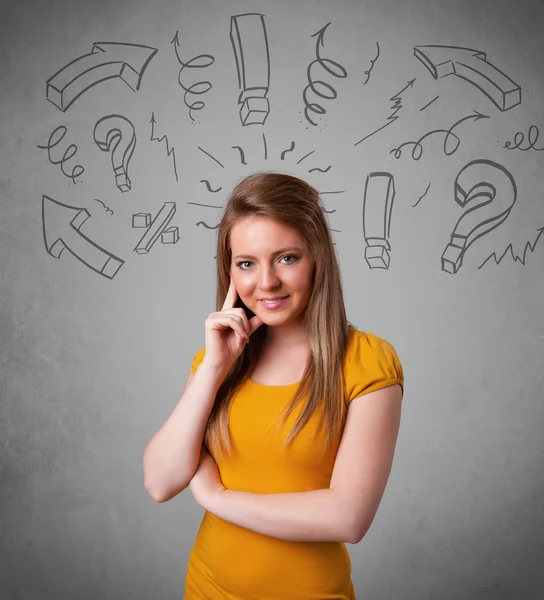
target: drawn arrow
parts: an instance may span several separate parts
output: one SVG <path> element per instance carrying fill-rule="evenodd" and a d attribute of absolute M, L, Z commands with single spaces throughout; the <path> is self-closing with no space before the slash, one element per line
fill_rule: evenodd
<path fill-rule="evenodd" d="M 504 73 L 486 60 L 487 54 L 479 50 L 455 46 L 426 45 L 414 47 L 414 54 L 430 72 L 435 80 L 452 74 L 464 79 L 476 87 L 488 97 L 501 111 L 505 111 L 521 103 L 521 88 Z"/>
<path fill-rule="evenodd" d="M 46 98 L 61 110 L 65 112 L 78 97 L 90 88 L 110 78 L 120 77 L 129 87 L 135 91 L 139 90 L 142 77 L 149 63 L 158 50 L 148 46 L 133 44 L 111 42 L 109 43 L 94 43 L 91 53 L 82 56 L 74 60 L 55 73 L 46 83 Z"/>
<path fill-rule="evenodd" d="M 42 222 L 44 241 L 47 252 L 55 258 L 59 259 L 64 249 L 68 249 L 77 259 L 96 272 L 112 280 L 124 263 L 122 259 L 103 249 L 80 231 L 81 227 L 91 215 L 86 209 L 64 204 L 43 194 L 42 199 Z"/>

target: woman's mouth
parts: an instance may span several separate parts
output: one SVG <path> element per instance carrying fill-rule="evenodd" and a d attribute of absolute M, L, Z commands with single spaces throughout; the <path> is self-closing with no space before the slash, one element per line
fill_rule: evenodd
<path fill-rule="evenodd" d="M 262 299 L 258 301 L 268 309 L 274 309 L 278 308 L 283 305 L 289 296 L 282 296 L 284 297 L 278 297 L 271 300 Z"/>

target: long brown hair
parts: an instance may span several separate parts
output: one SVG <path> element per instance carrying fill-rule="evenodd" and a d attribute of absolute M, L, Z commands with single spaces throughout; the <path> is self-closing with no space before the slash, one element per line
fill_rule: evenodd
<path fill-rule="evenodd" d="M 263 172 L 250 175 L 238 182 L 227 201 L 218 230 L 217 245 L 217 279 L 216 310 L 221 311 L 229 286 L 231 263 L 230 233 L 236 224 L 249 216 L 264 216 L 297 230 L 303 238 L 314 261 L 313 289 L 303 317 L 309 340 L 309 358 L 302 379 L 290 404 L 284 411 L 281 423 L 276 420 L 276 434 L 294 409 L 306 397 L 304 406 L 282 447 L 290 443 L 307 422 L 322 401 L 323 407 L 318 429 L 325 427 L 327 435 L 323 452 L 342 429 L 347 409 L 344 397 L 343 363 L 349 333 L 353 326 L 347 321 L 338 262 L 332 239 L 318 191 L 306 182 L 294 176 L 272 172 Z M 250 336 L 250 340 L 227 374 L 220 387 L 206 427 L 204 441 L 214 455 L 233 454 L 228 422 L 230 407 L 235 392 L 257 365 L 268 325 L 263 324 Z"/>

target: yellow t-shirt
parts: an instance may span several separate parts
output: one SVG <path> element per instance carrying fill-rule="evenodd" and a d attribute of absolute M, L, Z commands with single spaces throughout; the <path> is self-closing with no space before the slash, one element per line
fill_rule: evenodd
<path fill-rule="evenodd" d="M 344 542 L 301 542 L 284 540 L 261 534 L 228 522 L 206 511 L 202 521 L 190 556 L 183 600 L 325 600 L 354 600 L 355 596 L 351 576 L 351 561 Z M 291 400 L 298 384 L 271 387 L 247 380 L 238 390 L 231 406 L 229 422 L 234 448 L 233 457 L 218 461 L 222 482 L 227 489 L 265 494 L 309 491 L 329 487 L 341 436 L 331 444 L 323 456 L 313 437 L 319 421 L 319 414 L 314 414 L 282 454 L 279 449 L 303 407 L 299 403 L 276 438 L 271 424 L 282 407 Z M 402 365 L 392 345 L 384 339 L 356 329 L 350 333 L 344 365 L 347 398 L 350 402 L 359 395 L 398 383 L 405 389 Z M 205 348 L 201 348 L 195 355 L 190 372 L 195 373 L 205 354 Z"/>

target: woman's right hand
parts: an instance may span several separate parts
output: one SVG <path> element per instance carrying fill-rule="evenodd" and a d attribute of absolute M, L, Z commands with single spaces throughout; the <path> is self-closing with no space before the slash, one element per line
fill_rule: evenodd
<path fill-rule="evenodd" d="M 211 313 L 205 321 L 205 355 L 202 361 L 228 371 L 234 362 L 241 354 L 250 336 L 263 322 L 255 315 L 249 321 L 243 308 L 235 306 L 238 296 L 234 283 L 231 277 L 229 288 L 221 311 Z"/>

